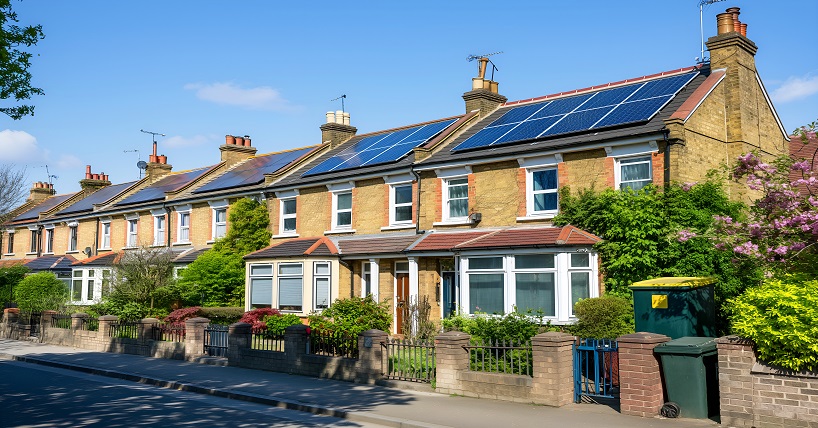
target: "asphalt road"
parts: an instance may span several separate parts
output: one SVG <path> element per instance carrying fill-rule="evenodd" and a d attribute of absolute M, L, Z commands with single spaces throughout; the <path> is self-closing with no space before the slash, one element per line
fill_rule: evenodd
<path fill-rule="evenodd" d="M 361 424 L 334 418 L 233 400 L 154 387 L 141 384 L 11 361 L 0 361 L 0 427 L 90 427 L 94 426 L 117 427 L 184 426 L 214 427 L 371 427 L 376 425 Z"/>

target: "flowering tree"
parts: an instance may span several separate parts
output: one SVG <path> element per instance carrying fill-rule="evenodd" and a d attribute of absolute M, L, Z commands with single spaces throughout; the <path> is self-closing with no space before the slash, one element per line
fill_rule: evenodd
<path fill-rule="evenodd" d="M 784 272 L 797 272 L 818 273 L 818 194 L 818 179 L 811 160 L 805 160 L 786 155 L 767 163 L 754 153 L 749 153 L 739 157 L 732 171 L 734 179 L 745 181 L 749 188 L 761 191 L 763 196 L 754 203 L 746 221 L 739 221 L 729 216 L 716 216 L 715 228 L 717 245 L 730 249 L 739 257 L 757 259 L 763 263 L 769 275 Z M 815 138 L 815 122 L 794 132 L 806 142 Z"/>

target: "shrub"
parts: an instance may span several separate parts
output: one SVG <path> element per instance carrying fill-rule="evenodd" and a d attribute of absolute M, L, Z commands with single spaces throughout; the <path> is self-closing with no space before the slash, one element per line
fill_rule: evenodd
<path fill-rule="evenodd" d="M 58 279 L 53 273 L 47 272 L 36 273 L 21 280 L 14 289 L 14 297 L 19 307 L 23 310 L 31 312 L 39 312 L 45 310 L 57 310 L 64 306 L 69 297 L 64 283 Z"/>
<path fill-rule="evenodd" d="M 277 309 L 265 308 L 258 308 L 244 313 L 239 322 L 251 324 L 254 331 L 262 330 L 266 330 L 267 326 L 263 319 L 275 315 L 280 315 L 280 313 Z"/>
<path fill-rule="evenodd" d="M 127 321 L 136 321 L 145 318 L 152 317 L 162 319 L 168 315 L 168 310 L 163 308 L 151 308 L 148 304 L 129 301 L 112 297 L 99 303 L 91 305 L 86 311 L 90 316 L 97 317 L 104 315 L 116 315 L 120 320 Z"/>
<path fill-rule="evenodd" d="M 603 297 L 584 299 L 576 303 L 574 311 L 578 320 L 576 324 L 570 328 L 571 333 L 581 338 L 608 339 L 615 339 L 622 335 L 634 332 L 633 306 L 630 300 L 620 297 L 607 295 Z"/>
<path fill-rule="evenodd" d="M 203 306 L 215 307 L 229 305 L 239 305 L 243 302 L 245 274 L 244 263 L 241 255 L 233 253 L 221 253 L 211 249 L 198 256 L 195 261 L 182 270 L 178 282 L 178 291 L 183 300 L 189 303 L 199 303 Z"/>
<path fill-rule="evenodd" d="M 389 331 L 392 319 L 389 307 L 388 301 L 375 302 L 371 295 L 364 297 L 353 297 L 336 300 L 331 306 L 320 313 L 310 315 L 309 323 L 312 328 L 325 331 L 340 333 L 350 336 L 356 336 L 364 331 L 371 329 L 378 329 L 384 331 Z"/>
<path fill-rule="evenodd" d="M 292 325 L 297 325 L 302 324 L 301 318 L 294 314 L 289 313 L 285 314 L 281 314 L 265 317 L 264 321 L 266 324 L 267 332 L 274 335 L 284 334 L 286 328 Z"/>
<path fill-rule="evenodd" d="M 189 307 L 187 308 L 183 308 L 172 311 L 164 320 L 167 323 L 176 324 L 180 324 L 185 322 L 186 320 L 200 316 L 201 308 L 199 307 Z"/>
<path fill-rule="evenodd" d="M 200 316 L 209 319 L 211 324 L 216 324 L 229 325 L 238 322 L 244 314 L 244 309 L 241 307 L 202 307 L 199 312 Z"/>
<path fill-rule="evenodd" d="M 541 315 L 535 315 L 530 312 L 522 313 L 515 311 L 502 316 L 482 314 L 471 316 L 458 313 L 444 319 L 441 323 L 445 331 L 461 331 L 477 338 L 487 341 L 494 341 L 511 340 L 525 342 L 537 334 L 548 331 L 559 331 L 560 328 L 552 326 L 549 321 L 544 323 Z"/>
<path fill-rule="evenodd" d="M 0 268 L 0 303 L 8 303 L 13 301 L 12 291 L 20 281 L 24 279 L 27 274 L 30 273 L 30 269 L 21 264 L 12 266 Z"/>
<path fill-rule="evenodd" d="M 818 370 L 818 280 L 805 276 L 788 275 L 780 279 L 767 280 L 760 286 L 748 289 L 746 293 L 730 301 L 731 307 L 731 320 L 734 333 L 754 341 L 760 358 L 769 363 L 793 370 Z"/>

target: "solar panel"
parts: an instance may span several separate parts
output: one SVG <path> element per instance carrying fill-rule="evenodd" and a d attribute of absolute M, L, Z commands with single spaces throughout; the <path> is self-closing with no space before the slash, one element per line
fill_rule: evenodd
<path fill-rule="evenodd" d="M 39 213 L 44 212 L 58 205 L 74 195 L 74 193 L 70 194 L 54 196 L 47 199 L 43 202 L 15 217 L 12 221 L 17 221 L 35 219 L 39 217 Z"/>
<path fill-rule="evenodd" d="M 306 176 L 335 171 L 344 170 L 361 166 L 367 166 L 397 161 L 408 154 L 412 149 L 421 145 L 455 122 L 455 119 L 437 122 L 364 138 L 314 167 L 307 171 L 301 176 Z"/>
<path fill-rule="evenodd" d="M 650 120 L 662 108 L 685 86 L 699 73 L 693 72 L 636 83 L 619 87 L 599 90 L 583 94 L 509 108 L 503 115 L 453 148 L 453 151 L 465 150 L 559 135 Z"/>
<path fill-rule="evenodd" d="M 210 167 L 169 175 L 127 197 L 121 201 L 114 204 L 116 206 L 130 205 L 160 200 L 164 198 L 166 192 L 175 190 L 184 185 L 198 178 L 210 169 Z"/>
<path fill-rule="evenodd" d="M 128 182 L 119 184 L 107 186 L 99 190 L 56 213 L 55 215 L 58 216 L 66 214 L 78 213 L 92 210 L 94 204 L 101 204 L 111 199 L 135 183 L 136 182 Z"/>
<path fill-rule="evenodd" d="M 302 149 L 268 155 L 258 156 L 240 164 L 195 190 L 192 193 L 196 194 L 262 183 L 264 180 L 264 174 L 275 172 L 288 165 L 313 149 L 309 147 Z"/>

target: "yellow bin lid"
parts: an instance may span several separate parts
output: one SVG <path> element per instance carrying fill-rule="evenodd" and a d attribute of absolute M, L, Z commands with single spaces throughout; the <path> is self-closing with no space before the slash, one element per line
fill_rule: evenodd
<path fill-rule="evenodd" d="M 637 282 L 628 287 L 632 289 L 639 288 L 662 288 L 666 287 L 687 288 L 696 288 L 714 284 L 717 280 L 713 277 L 663 277 Z"/>

